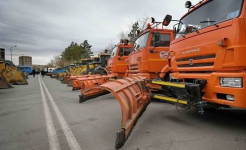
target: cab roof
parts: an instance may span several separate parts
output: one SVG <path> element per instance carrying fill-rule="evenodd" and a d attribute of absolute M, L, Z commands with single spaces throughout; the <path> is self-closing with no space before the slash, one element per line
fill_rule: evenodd
<path fill-rule="evenodd" d="M 160 29 L 150 28 L 152 29 L 147 29 L 140 33 L 139 36 L 140 36 L 148 32 L 156 32 L 157 31 L 161 33 L 173 33 L 173 30 L 171 29 Z"/>
<path fill-rule="evenodd" d="M 212 0 L 203 0 L 199 2 L 193 6 L 192 5 L 192 9 L 191 7 L 188 12 L 183 15 L 180 19 L 181 20 L 186 16 L 197 9 L 198 8 L 210 1 Z"/>

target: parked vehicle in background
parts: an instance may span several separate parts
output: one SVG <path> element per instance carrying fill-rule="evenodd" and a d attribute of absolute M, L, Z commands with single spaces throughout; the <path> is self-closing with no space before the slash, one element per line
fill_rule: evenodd
<path fill-rule="evenodd" d="M 57 68 L 43 68 L 43 69 L 46 73 L 50 73 Z"/>
<path fill-rule="evenodd" d="M 60 73 L 65 73 L 66 72 L 66 68 L 58 68 L 54 70 L 53 70 L 50 75 L 51 77 L 52 78 L 58 77 L 56 76 Z"/>
<path fill-rule="evenodd" d="M 32 67 L 30 66 L 18 66 L 17 68 L 19 69 L 17 70 L 23 73 L 26 73 L 31 74 L 32 72 Z"/>
<path fill-rule="evenodd" d="M 52 71 L 53 71 L 57 68 L 43 68 L 43 69 L 45 73 L 45 75 L 50 76 Z"/>

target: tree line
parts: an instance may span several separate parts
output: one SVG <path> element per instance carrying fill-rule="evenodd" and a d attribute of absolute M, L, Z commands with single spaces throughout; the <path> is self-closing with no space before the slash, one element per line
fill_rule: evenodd
<path fill-rule="evenodd" d="M 64 67 L 72 63 L 79 62 L 80 62 L 81 59 L 86 59 L 91 58 L 92 55 L 93 57 L 93 53 L 91 49 L 92 47 L 87 40 L 85 40 L 80 44 L 79 44 L 73 41 L 71 43 L 60 55 L 54 56 L 54 58 L 45 66 L 48 67 Z"/>

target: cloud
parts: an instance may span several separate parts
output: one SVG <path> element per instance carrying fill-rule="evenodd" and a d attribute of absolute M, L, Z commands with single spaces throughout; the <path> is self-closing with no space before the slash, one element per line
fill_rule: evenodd
<path fill-rule="evenodd" d="M 139 18 L 145 15 L 152 16 L 158 21 L 162 21 L 166 14 L 172 14 L 174 19 L 179 19 L 187 10 L 184 6 L 185 1 L 179 0 L 156 0 L 152 2 L 145 0 L 140 1 L 138 0 L 125 1 L 119 0 L 73 0 L 69 1 L 65 0 L 48 0 L 36 1 L 14 0 L 0 0 L 0 42 L 8 48 L 15 45 L 19 45 L 13 49 L 13 60 L 15 64 L 18 64 L 18 56 L 25 55 L 33 56 L 33 64 L 45 64 L 56 55 L 58 55 L 73 41 L 80 43 L 84 40 L 88 40 L 91 45 L 92 43 L 92 49 L 96 54 L 103 49 L 110 43 L 118 43 L 119 40 L 117 36 L 120 31 L 127 30 L 129 24 L 134 23 Z M 9 49 L 6 49 L 6 58 L 10 59 Z M 192 2 L 196 3 L 200 0 L 193 0 Z"/>

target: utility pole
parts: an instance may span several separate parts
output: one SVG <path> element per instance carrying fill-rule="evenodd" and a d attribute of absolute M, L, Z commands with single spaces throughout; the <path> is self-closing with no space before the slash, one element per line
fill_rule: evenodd
<path fill-rule="evenodd" d="M 13 63 L 12 60 L 12 49 L 18 46 L 16 45 L 12 47 L 10 47 L 11 59 L 12 64 Z"/>

